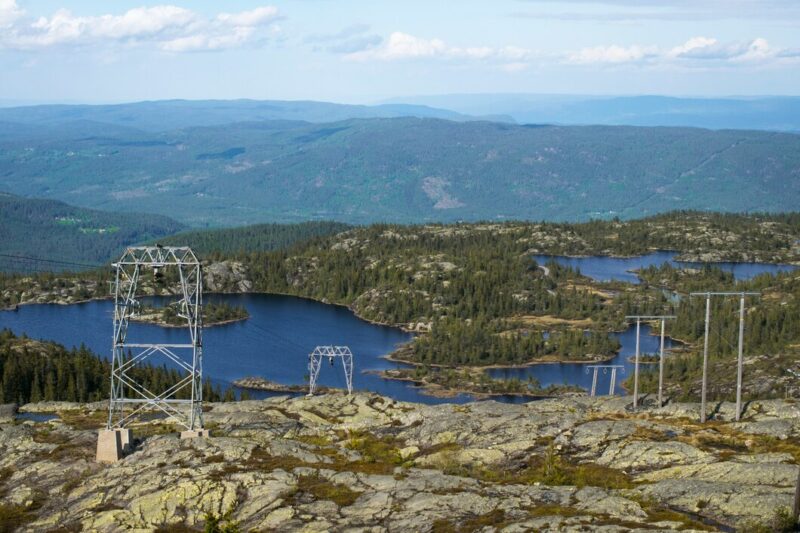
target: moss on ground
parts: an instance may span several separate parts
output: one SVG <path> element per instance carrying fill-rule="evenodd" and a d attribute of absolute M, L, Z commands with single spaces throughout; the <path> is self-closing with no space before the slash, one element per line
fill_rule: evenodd
<path fill-rule="evenodd" d="M 446 519 L 439 519 L 434 521 L 432 525 L 432 533 L 471 533 L 482 530 L 487 527 L 500 528 L 508 524 L 509 522 L 506 517 L 505 512 L 501 509 L 496 509 L 488 513 L 471 517 L 456 523 Z"/>
<path fill-rule="evenodd" d="M 328 500 L 333 502 L 340 507 L 351 506 L 362 493 L 351 489 L 345 485 L 332 482 L 318 475 L 302 475 L 298 478 L 297 485 L 297 491 L 293 497 L 296 498 L 301 494 L 307 494 L 311 496 L 316 500 Z"/>

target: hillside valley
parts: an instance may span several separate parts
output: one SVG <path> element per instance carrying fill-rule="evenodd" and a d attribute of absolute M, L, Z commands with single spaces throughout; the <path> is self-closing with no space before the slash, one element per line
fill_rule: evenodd
<path fill-rule="evenodd" d="M 568 221 L 595 218 L 636 218 L 676 208 L 741 212 L 793 210 L 800 202 L 800 135 L 752 131 L 596 126 L 525 126 L 488 122 L 458 122 L 440 119 L 403 117 L 346 120 L 321 124 L 278 120 L 195 127 L 156 132 L 86 120 L 39 124 L 0 123 L 0 172 L 8 192 L 33 197 L 46 197 L 93 209 L 163 213 L 191 226 L 230 225 L 274 221 L 334 220 L 352 223 L 522 219 Z"/>
<path fill-rule="evenodd" d="M 84 270 L 104 263 L 131 244 L 156 239 L 173 234 L 185 228 L 183 224 L 164 216 L 139 213 L 115 213 L 77 207 L 53 200 L 26 198 L 0 192 L 0 271 L 16 272 L 75 270 Z"/>

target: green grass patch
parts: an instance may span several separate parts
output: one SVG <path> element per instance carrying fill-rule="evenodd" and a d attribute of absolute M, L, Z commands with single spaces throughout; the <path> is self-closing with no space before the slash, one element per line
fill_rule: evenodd
<path fill-rule="evenodd" d="M 552 442 L 542 454 L 532 456 L 523 467 L 515 471 L 506 469 L 457 464 L 454 456 L 448 460 L 445 454 L 440 469 L 447 474 L 474 478 L 483 481 L 510 484 L 530 484 L 539 483 L 552 486 L 592 486 L 610 489 L 626 489 L 636 486 L 631 478 L 624 472 L 592 463 L 575 464 L 559 454 Z"/>
<path fill-rule="evenodd" d="M 107 410 L 102 410 L 87 412 L 76 410 L 74 411 L 62 411 L 57 413 L 63 422 L 73 429 L 80 430 L 97 430 L 105 428 L 108 420 L 108 414 Z"/>
<path fill-rule="evenodd" d="M 328 500 L 333 502 L 340 507 L 344 507 L 352 505 L 362 493 L 351 489 L 345 485 L 332 482 L 318 475 L 303 475 L 298 478 L 296 498 L 298 494 L 304 493 L 312 496 L 316 500 Z"/>
<path fill-rule="evenodd" d="M 528 511 L 530 517 L 545 517 L 549 516 L 570 517 L 578 516 L 582 514 L 574 508 L 560 505 L 558 504 L 545 504 L 531 507 Z"/>
<path fill-rule="evenodd" d="M 357 451 L 362 457 L 362 462 L 369 464 L 384 464 L 393 467 L 403 465 L 404 462 L 400 454 L 400 449 L 404 446 L 403 442 L 391 436 L 377 437 L 369 433 L 349 431 L 345 447 L 351 450 Z"/>
<path fill-rule="evenodd" d="M 432 527 L 432 533 L 470 533 L 482 530 L 487 527 L 500 528 L 510 523 L 506 518 L 505 513 L 502 509 L 496 509 L 488 513 L 468 518 L 460 522 L 456 522 L 446 519 L 438 519 L 433 522 Z"/>

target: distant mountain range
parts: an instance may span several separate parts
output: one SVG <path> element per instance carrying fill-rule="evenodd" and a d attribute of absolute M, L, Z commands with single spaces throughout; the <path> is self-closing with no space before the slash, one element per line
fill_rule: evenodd
<path fill-rule="evenodd" d="M 800 135 L 758 131 L 596 126 L 525 126 L 483 121 L 458 122 L 433 118 L 370 118 L 321 123 L 279 120 L 257 121 L 153 131 L 88 119 L 91 113 L 51 122 L 29 117 L 26 123 L 10 122 L 12 110 L 0 110 L 0 184 L 0 188 L 20 195 L 51 198 L 94 209 L 161 213 L 193 226 L 329 220 L 357 223 L 380 221 L 406 222 L 521 219 L 578 220 L 615 217 L 630 218 L 677 209 L 733 211 L 795 211 L 800 203 Z M 167 109 L 163 117 L 176 115 Z M 129 122 L 145 121 L 133 116 Z"/>
<path fill-rule="evenodd" d="M 159 238 L 180 231 L 186 227 L 164 216 L 131 213 L 112 213 L 76 207 L 58 201 L 24 198 L 0 192 L 0 271 L 81 270 L 83 265 L 104 263 L 117 254 L 127 245 Z M 30 260 L 29 257 L 60 261 L 53 263 Z"/>
<path fill-rule="evenodd" d="M 391 101 L 444 108 L 470 115 L 501 115 L 510 117 L 519 123 L 527 123 L 571 125 L 618 125 L 699 127 L 714 129 L 750 129 L 800 132 L 800 97 L 706 98 L 682 98 L 655 96 L 609 97 L 553 95 L 509 94 L 453 94 L 399 98 Z"/>
<path fill-rule="evenodd" d="M 332 122 L 356 118 L 389 118 L 404 117 L 437 118 L 460 121 L 483 119 L 501 121 L 513 121 L 508 117 L 493 116 L 473 117 L 449 110 L 432 108 L 427 106 L 396 103 L 371 106 L 338 104 L 325 102 L 307 101 L 206 100 L 165 100 L 107 105 L 46 105 L 0 108 L 0 121 L 31 125 L 58 126 L 66 123 L 84 121 L 97 122 L 152 132 L 166 131 L 188 127 L 221 125 L 238 122 L 277 120 L 291 120 L 317 123 Z"/>

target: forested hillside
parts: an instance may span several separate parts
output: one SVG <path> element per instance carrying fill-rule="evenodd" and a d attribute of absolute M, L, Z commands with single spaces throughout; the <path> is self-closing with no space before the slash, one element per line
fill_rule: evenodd
<path fill-rule="evenodd" d="M 16 336 L 8 330 L 1 330 L 0 335 L 0 403 L 21 403 L 44 401 L 90 402 L 108 398 L 111 363 L 82 347 L 68 350 L 62 346 L 51 342 L 42 342 Z M 179 381 L 182 377 L 176 370 L 144 364 L 133 370 L 136 379 L 142 386 L 165 391 L 170 385 Z M 220 401 L 223 397 L 218 388 L 213 388 L 207 380 L 204 384 L 204 398 L 210 401 Z M 177 397 L 186 398 L 182 390 Z M 229 391 L 227 399 L 232 399 Z"/>
<path fill-rule="evenodd" d="M 800 219 L 795 215 L 768 215 L 748 216 L 677 212 L 642 220 L 559 224 L 506 223 L 409 226 L 381 225 L 354 228 L 333 235 L 316 237 L 274 250 L 249 249 L 276 230 L 272 225 L 210 232 L 202 245 L 210 262 L 226 261 L 226 269 L 209 265 L 209 271 L 228 272 L 229 280 L 216 273 L 208 291 L 253 291 L 291 294 L 347 305 L 366 319 L 398 325 L 423 333 L 396 356 L 425 364 L 460 365 L 522 364 L 532 361 L 569 360 L 591 361 L 606 358 L 619 346 L 607 333 L 624 328 L 624 316 L 633 313 L 674 313 L 680 316 L 671 333 L 694 344 L 702 334 L 700 302 L 687 298 L 674 299 L 672 291 L 684 296 L 692 290 L 724 289 L 759 290 L 770 293 L 749 316 L 747 346 L 749 353 L 795 353 L 800 337 L 799 285 L 797 273 L 760 277 L 741 283 L 719 269 L 682 270 L 671 267 L 642 271 L 643 284 L 597 283 L 553 262 L 541 266 L 531 258 L 531 254 L 574 253 L 614 254 L 642 252 L 666 246 L 688 257 L 702 256 L 706 260 L 750 260 L 800 263 Z M 104 271 L 76 279 L 52 276 L 0 277 L 0 305 L 12 305 L 29 301 L 67 301 L 105 295 Z M 720 356 L 730 353 L 719 336 L 711 344 Z M 717 302 L 714 312 L 731 314 L 725 303 Z"/>
<path fill-rule="evenodd" d="M 0 192 L 0 267 L 0 271 L 15 271 L 81 269 L 83 264 L 89 265 L 107 262 L 129 245 L 172 234 L 184 228 L 182 224 L 163 216 L 134 213 L 113 213 L 74 207 L 58 201 L 24 198 Z M 23 258 L 30 257 L 76 263 L 70 264 L 32 261 Z"/>
<path fill-rule="evenodd" d="M 306 222 L 297 224 L 261 224 L 242 227 L 187 231 L 158 240 L 160 244 L 175 246 L 189 246 L 198 254 L 204 255 L 213 253 L 215 257 L 220 257 L 238 253 L 276 250 L 290 246 L 298 242 L 308 240 L 313 238 L 335 234 L 351 228 L 351 226 L 335 222 Z"/>
<path fill-rule="evenodd" d="M 361 223 L 378 221 L 407 222 L 523 219 L 568 221 L 595 218 L 634 218 L 680 208 L 722 211 L 790 211 L 800 203 L 800 135 L 736 130 L 714 131 L 684 128 L 518 126 L 491 122 L 458 122 L 434 119 L 398 118 L 351 120 L 321 124 L 281 121 L 240 123 L 153 133 L 86 121 L 45 126 L 0 124 L 0 170 L 11 193 L 54 198 L 86 207 L 166 213 L 192 226 L 301 221 L 314 219 Z"/>

